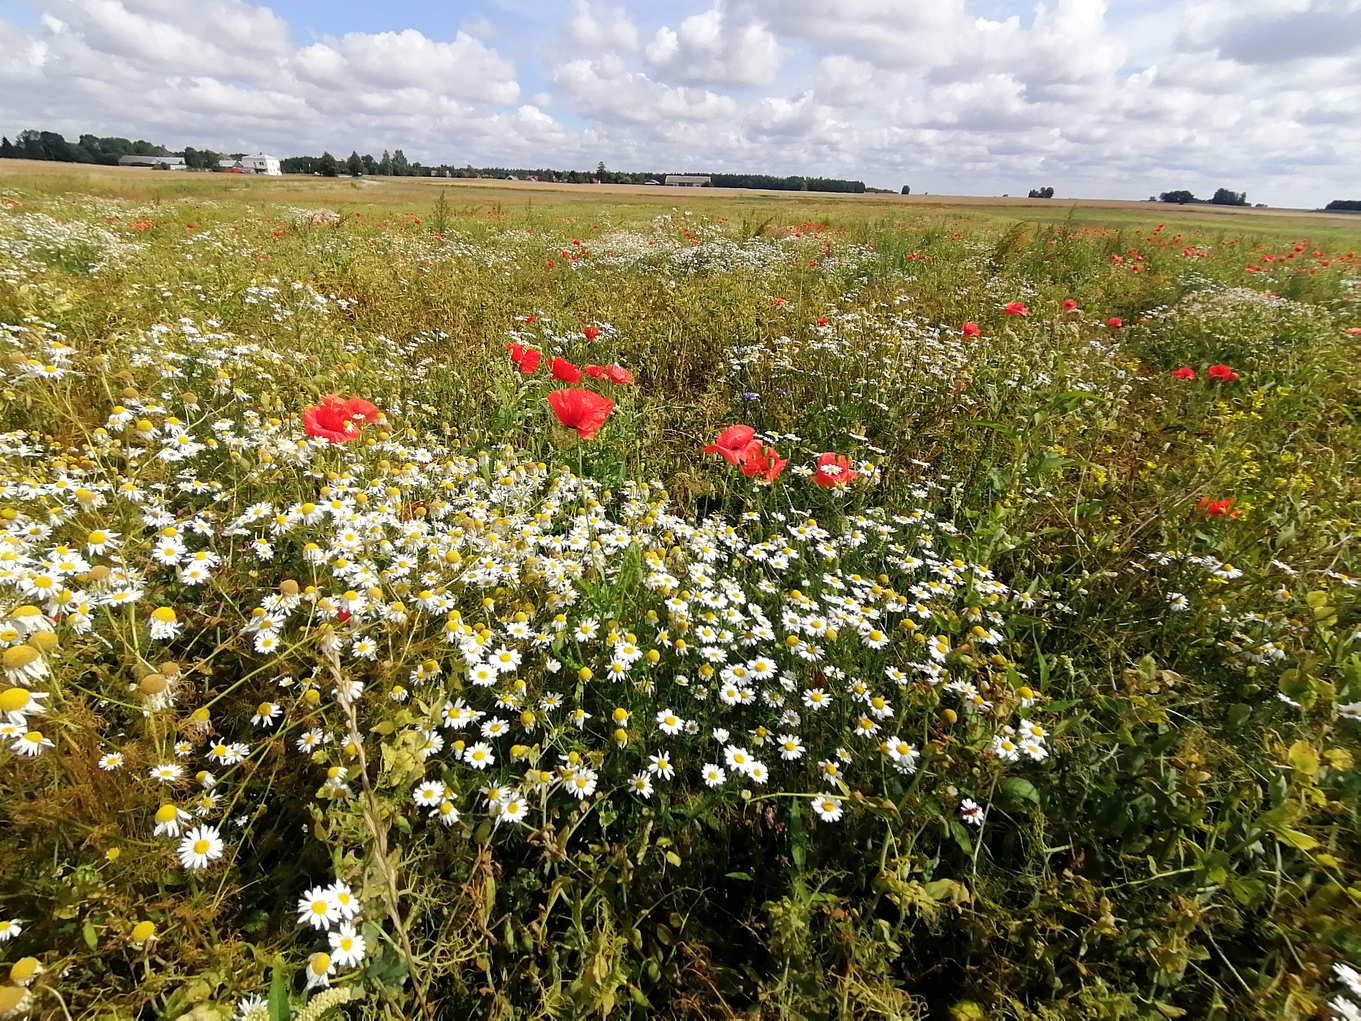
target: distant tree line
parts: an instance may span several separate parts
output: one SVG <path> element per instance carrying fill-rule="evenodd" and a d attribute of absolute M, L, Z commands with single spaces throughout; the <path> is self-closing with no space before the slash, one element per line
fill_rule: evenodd
<path fill-rule="evenodd" d="M 280 160 L 282 173 L 330 176 L 438 176 L 456 178 L 534 178 L 544 182 L 645 184 L 650 181 L 663 182 L 667 173 L 609 171 L 601 161 L 594 171 L 484 167 L 428 166 L 409 160 L 400 148 L 382 153 L 381 159 L 354 151 L 344 160 L 329 153 L 288 157 Z M 6 137 L 0 140 L 0 158 L 32 159 L 65 162 L 116 165 L 122 156 L 182 156 L 188 168 L 217 169 L 221 159 L 241 159 L 244 154 L 224 154 L 208 149 L 185 148 L 182 153 L 142 140 L 81 135 L 78 142 L 69 142 L 59 133 L 26 129 L 12 142 Z M 865 193 L 866 185 L 861 181 L 815 177 L 754 174 L 709 174 L 713 187 L 748 188 L 787 191 Z"/>
<path fill-rule="evenodd" d="M 1053 198 L 1055 192 L 1053 187 L 1046 186 L 1036 189 L 1030 189 L 1028 197 L 1034 199 L 1049 199 Z"/>
<path fill-rule="evenodd" d="M 1333 200 L 1324 207 L 1326 211 L 1348 211 L 1361 212 L 1361 200 Z"/>
<path fill-rule="evenodd" d="M 186 147 L 182 153 L 175 153 L 160 145 L 143 140 L 135 141 L 120 137 L 101 137 L 90 134 L 82 134 L 77 142 L 69 142 L 60 133 L 37 130 L 25 130 L 20 133 L 12 143 L 8 137 L 0 138 L 0 158 L 25 159 L 90 164 L 116 165 L 122 156 L 162 156 L 181 155 L 189 167 L 209 169 L 217 166 L 218 161 L 228 155 L 209 150 Z M 239 159 L 243 154 L 232 154 L 230 158 Z"/>
<path fill-rule="evenodd" d="M 1198 199 L 1190 190 L 1177 190 L 1162 193 L 1159 197 L 1160 201 L 1179 204 L 1207 204 L 1238 206 L 1248 206 L 1246 192 L 1234 192 L 1226 188 L 1218 188 L 1211 199 L 1206 200 Z"/>

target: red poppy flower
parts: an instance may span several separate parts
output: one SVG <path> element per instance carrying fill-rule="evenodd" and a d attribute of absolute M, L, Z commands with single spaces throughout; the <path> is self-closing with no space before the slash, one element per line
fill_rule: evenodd
<path fill-rule="evenodd" d="M 626 369 L 616 364 L 611 364 L 605 371 L 608 378 L 611 382 L 617 385 L 625 385 L 633 383 L 633 378 L 630 372 Z"/>
<path fill-rule="evenodd" d="M 1361 327 L 1354 327 L 1346 329 L 1346 333 L 1351 336 L 1356 336 L 1361 335 Z"/>
<path fill-rule="evenodd" d="M 707 454 L 717 453 L 735 466 L 740 466 L 750 447 L 760 448 L 760 442 L 755 440 L 755 431 L 752 427 L 744 425 L 729 425 L 722 430 L 714 443 L 704 448 L 703 452 Z"/>
<path fill-rule="evenodd" d="M 1228 366 L 1224 364 L 1217 364 L 1207 368 L 1207 376 L 1212 379 L 1227 381 L 1234 381 L 1239 379 L 1239 375 Z"/>
<path fill-rule="evenodd" d="M 584 370 L 588 376 L 599 379 L 604 378 L 608 373 L 604 367 L 597 365 L 587 365 Z"/>
<path fill-rule="evenodd" d="M 1118 317 L 1113 317 L 1108 320 L 1107 325 L 1110 328 L 1121 328 L 1123 325 L 1122 319 Z"/>
<path fill-rule="evenodd" d="M 526 375 L 530 375 L 534 373 L 540 363 L 542 355 L 538 350 L 532 349 L 526 349 L 518 363 L 520 371 Z"/>
<path fill-rule="evenodd" d="M 356 420 L 372 423 L 377 421 L 382 412 L 374 405 L 359 398 L 342 399 L 334 395 L 324 396 L 320 404 L 306 408 L 302 414 L 305 431 L 313 438 L 324 438 L 333 444 L 347 442 L 358 437 L 362 429 Z"/>
<path fill-rule="evenodd" d="M 513 363 L 518 364 L 523 356 L 525 349 L 524 345 L 518 342 L 504 345 L 509 354 Z"/>
<path fill-rule="evenodd" d="M 767 481 L 774 481 L 781 473 L 787 465 L 787 460 L 780 458 L 776 449 L 769 446 L 762 447 L 758 441 L 752 441 L 745 450 L 740 468 L 748 478 L 759 476 Z"/>
<path fill-rule="evenodd" d="M 1196 376 L 1195 370 L 1190 367 L 1182 367 L 1172 371 L 1171 376 L 1177 379 L 1194 380 Z"/>
<path fill-rule="evenodd" d="M 576 383 L 580 381 L 581 371 L 576 365 L 556 355 L 551 364 L 551 373 L 553 379 L 569 383 Z"/>
<path fill-rule="evenodd" d="M 962 336 L 969 337 L 977 336 L 982 332 L 976 323 L 970 322 L 964 322 L 962 326 Z"/>
<path fill-rule="evenodd" d="M 1236 498 L 1230 498 L 1226 500 L 1212 500 L 1208 497 L 1201 497 L 1198 503 L 1198 509 L 1203 511 L 1209 516 L 1218 516 L 1226 514 L 1232 518 L 1238 518 L 1238 513 L 1231 510 Z"/>
<path fill-rule="evenodd" d="M 572 388 L 553 391 L 547 398 L 559 422 L 566 427 L 576 429 L 581 439 L 592 439 L 612 413 L 614 402 L 610 399 L 586 389 Z"/>
<path fill-rule="evenodd" d="M 825 317 L 820 317 L 816 321 L 817 325 L 827 325 L 829 320 Z"/>
<path fill-rule="evenodd" d="M 598 337 L 600 333 L 599 329 L 592 326 L 587 326 L 583 329 L 583 333 L 587 341 L 593 341 Z"/>
<path fill-rule="evenodd" d="M 1062 302 L 1062 311 L 1071 311 L 1077 309 L 1077 302 L 1073 299 L 1067 299 Z"/>
<path fill-rule="evenodd" d="M 1023 302 L 1012 302 L 1004 306 L 1004 311 L 1007 315 L 1020 316 L 1028 315 L 1028 310 L 1026 306 Z"/>
<path fill-rule="evenodd" d="M 840 455 L 830 452 L 825 452 L 819 456 L 814 482 L 820 486 L 827 488 L 846 488 L 859 474 L 852 469 L 850 460 L 844 455 Z"/>

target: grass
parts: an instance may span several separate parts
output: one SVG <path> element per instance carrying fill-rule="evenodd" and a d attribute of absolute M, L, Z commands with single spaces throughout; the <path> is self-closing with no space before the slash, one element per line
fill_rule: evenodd
<path fill-rule="evenodd" d="M 1149 206 L 525 187 L 483 182 L 274 180 L 0 163 L 0 312 L 5 431 L 0 436 L 0 708 L 8 715 L 0 768 L 3 1009 L 85 1018 L 350 1017 L 1301 1018 L 1322 1016 L 1361 954 L 1358 746 L 1361 652 L 1356 553 L 1360 232 L 1347 217 Z M 613 402 L 599 433 L 584 439 L 545 399 L 568 388 Z M 703 452 L 737 422 L 734 460 Z"/>

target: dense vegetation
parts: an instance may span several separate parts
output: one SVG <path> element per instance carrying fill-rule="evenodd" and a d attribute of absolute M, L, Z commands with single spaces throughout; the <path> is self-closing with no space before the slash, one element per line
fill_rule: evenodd
<path fill-rule="evenodd" d="M 52 177 L 0 177 L 0 656 L 0 845 L 1 1010 L 77 1018 L 516 1017 L 1273 1019 L 1319 1017 L 1361 957 L 1361 626 L 1356 537 L 1361 512 L 1357 237 L 1238 213 L 1224 226 L 993 221 L 868 203 L 732 202 L 507 204 L 507 195 L 432 201 L 438 190 L 282 181 L 110 176 L 98 198 Z"/>

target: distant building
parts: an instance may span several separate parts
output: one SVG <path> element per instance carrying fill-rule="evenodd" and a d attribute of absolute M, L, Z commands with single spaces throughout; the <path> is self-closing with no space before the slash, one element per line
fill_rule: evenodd
<path fill-rule="evenodd" d="M 693 187 L 700 187 L 711 186 L 711 180 L 710 176 L 688 175 L 666 175 L 664 183 L 668 186 Z"/>
<path fill-rule="evenodd" d="M 240 159 L 223 158 L 217 161 L 217 169 L 231 173 L 262 174 L 274 176 L 282 175 L 280 160 L 276 157 L 260 154 L 252 156 L 244 156 Z"/>
<path fill-rule="evenodd" d="M 186 165 L 182 156 L 155 156 L 127 155 L 119 158 L 118 165 L 123 166 L 135 166 L 150 167 L 160 169 L 185 169 Z"/>
<path fill-rule="evenodd" d="M 281 163 L 279 158 L 261 153 L 244 157 L 239 161 L 244 169 L 252 173 L 274 176 L 282 176 Z"/>
<path fill-rule="evenodd" d="M 661 184 L 661 182 L 654 179 L 649 179 L 644 182 L 645 185 L 650 185 L 655 186 Z"/>

